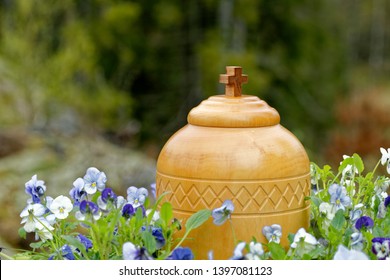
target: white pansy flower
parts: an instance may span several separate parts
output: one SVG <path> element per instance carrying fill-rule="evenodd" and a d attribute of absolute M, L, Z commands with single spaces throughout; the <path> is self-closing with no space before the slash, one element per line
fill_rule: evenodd
<path fill-rule="evenodd" d="M 380 151 L 382 155 L 381 160 L 381 164 L 383 165 L 387 164 L 387 171 L 390 175 L 390 149 L 389 147 L 386 151 L 385 149 L 381 147 L 380 150 Z"/>
<path fill-rule="evenodd" d="M 69 213 L 73 208 L 73 206 L 70 199 L 68 197 L 61 195 L 54 199 L 50 205 L 50 211 L 54 214 L 56 218 L 61 219 L 65 219 L 68 217 Z"/>
<path fill-rule="evenodd" d="M 153 214 L 153 216 L 151 220 L 151 224 L 153 224 L 159 220 L 160 218 L 160 216 L 159 211 L 155 211 Z M 150 216 L 149 215 L 152 211 L 152 209 L 147 209 L 145 213 L 146 216 Z"/>
<path fill-rule="evenodd" d="M 348 250 L 345 246 L 341 245 L 339 245 L 338 249 L 335 255 L 334 256 L 333 260 L 369 260 L 368 256 L 362 252 L 354 249 Z"/>
<path fill-rule="evenodd" d="M 44 241 L 49 239 L 53 239 L 53 235 L 52 232 L 54 229 L 50 224 L 45 218 L 42 217 L 38 219 L 36 226 L 36 239 L 38 239 L 38 237 L 42 240 Z"/>
<path fill-rule="evenodd" d="M 24 228 L 26 232 L 34 232 L 35 230 L 39 225 L 38 219 L 45 214 L 46 210 L 45 206 L 41 205 L 43 204 L 35 203 L 37 204 L 30 204 L 21 212 L 20 216 L 22 219 L 21 224 L 25 223 L 24 224 Z"/>
<path fill-rule="evenodd" d="M 249 253 L 244 257 L 249 260 L 260 260 L 264 253 L 264 251 L 261 243 L 256 243 L 252 241 L 249 245 Z"/>
<path fill-rule="evenodd" d="M 296 248 L 299 242 L 300 243 L 302 241 L 305 243 L 312 245 L 317 245 L 318 243 L 318 242 L 314 236 L 306 232 L 307 231 L 303 228 L 300 228 L 295 235 L 294 238 L 293 242 L 290 247 L 292 248 Z"/>
<path fill-rule="evenodd" d="M 332 205 L 326 202 L 322 202 L 319 206 L 319 211 L 323 214 L 325 214 L 327 219 L 331 221 L 334 217 L 337 211 L 337 207 L 334 207 L 334 205 Z"/>

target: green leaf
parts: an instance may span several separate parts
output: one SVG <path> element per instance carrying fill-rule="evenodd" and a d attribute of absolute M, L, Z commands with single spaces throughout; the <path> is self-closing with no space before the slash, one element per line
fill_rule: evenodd
<path fill-rule="evenodd" d="M 151 232 L 150 232 L 146 230 L 141 232 L 141 236 L 145 247 L 149 254 L 153 254 L 156 250 L 156 241 L 154 237 Z"/>
<path fill-rule="evenodd" d="M 20 229 L 19 227 L 18 233 L 21 238 L 26 239 L 26 232 L 24 228 L 22 226 Z"/>
<path fill-rule="evenodd" d="M 165 225 L 168 225 L 173 218 L 173 215 L 172 206 L 169 202 L 165 202 L 161 207 L 160 212 L 160 217 L 165 223 Z"/>
<path fill-rule="evenodd" d="M 325 248 L 321 246 L 317 246 L 316 248 L 312 250 L 308 253 L 309 257 L 309 259 L 317 259 L 321 257 L 321 256 L 325 254 Z"/>
<path fill-rule="evenodd" d="M 135 214 L 135 217 L 137 221 L 142 221 L 144 217 L 143 211 L 142 207 L 137 207 Z"/>
<path fill-rule="evenodd" d="M 314 195 L 313 195 L 309 197 L 311 198 L 310 199 L 317 208 L 319 207 L 319 206 L 323 201 L 321 199 Z"/>
<path fill-rule="evenodd" d="M 208 219 L 211 215 L 212 211 L 208 209 L 204 209 L 202 210 L 201 210 L 192 215 L 187 221 L 185 227 L 186 225 L 186 231 L 188 231 L 196 228 L 200 226 L 208 220 Z"/>
<path fill-rule="evenodd" d="M 152 220 L 154 214 L 157 209 L 158 206 L 161 202 L 165 195 L 169 194 L 171 192 L 165 192 L 163 193 L 159 196 L 152 209 L 152 210 L 149 215 L 147 219 L 147 223 L 150 224 Z"/>
<path fill-rule="evenodd" d="M 41 248 L 44 242 L 43 241 L 39 241 L 39 242 L 30 243 L 30 247 L 34 249 L 38 249 Z"/>
<path fill-rule="evenodd" d="M 272 259 L 275 260 L 284 260 L 286 256 L 286 253 L 283 247 L 279 244 L 274 242 L 270 242 L 267 246 L 271 254 Z"/>
<path fill-rule="evenodd" d="M 346 220 L 344 216 L 344 210 L 340 209 L 336 212 L 335 216 L 332 221 L 331 224 L 337 231 L 340 231 L 343 227 Z"/>
<path fill-rule="evenodd" d="M 345 158 L 341 163 L 338 169 L 338 170 L 341 174 L 343 170 L 349 165 L 355 165 L 355 161 L 353 157 L 347 157 L 349 158 Z"/>
<path fill-rule="evenodd" d="M 359 173 L 362 173 L 364 169 L 364 165 L 363 161 L 359 155 L 355 153 L 353 155 L 354 164 L 357 169 L 358 169 Z"/>
<path fill-rule="evenodd" d="M 165 196 L 171 192 L 168 191 L 163 193 L 158 197 L 158 199 L 155 203 L 156 208 L 158 204 L 159 205 L 164 197 Z"/>
<path fill-rule="evenodd" d="M 292 244 L 294 240 L 295 234 L 291 233 L 289 233 L 287 239 L 288 237 L 289 244 L 291 245 Z"/>

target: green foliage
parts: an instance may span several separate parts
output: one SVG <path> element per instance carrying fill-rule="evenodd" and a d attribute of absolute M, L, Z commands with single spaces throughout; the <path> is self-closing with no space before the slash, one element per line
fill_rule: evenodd
<path fill-rule="evenodd" d="M 282 123 L 297 135 L 314 157 L 325 138 L 326 131 L 332 124 L 333 115 L 332 108 L 337 96 L 346 89 L 347 64 L 346 60 L 348 23 L 338 1 L 245 1 L 245 6 L 238 2 L 209 0 L 195 1 L 162 0 L 156 1 L 123 1 L 103 0 L 74 1 L 70 0 L 58 1 L 17 0 L 3 2 L 0 12 L 1 23 L 0 52 L 0 122 L 10 125 L 19 124 L 30 126 L 46 127 L 59 115 L 76 115 L 82 122 L 92 123 L 106 132 L 116 133 L 128 124 L 131 117 L 140 123 L 139 141 L 143 143 L 149 140 L 162 143 L 175 131 L 185 124 L 188 111 L 209 95 L 223 94 L 223 86 L 218 84 L 218 75 L 224 72 L 225 66 L 231 64 L 243 66 L 244 72 L 249 74 L 249 83 L 244 86 L 244 93 L 262 97 L 280 112 Z M 370 9 L 365 4 L 357 9 Z M 365 19 L 365 25 L 369 25 L 369 20 Z"/>
<path fill-rule="evenodd" d="M 39 1 L 15 1 L 6 5 L 3 10 L 0 46 L 0 63 L 1 83 L 9 85 L 0 91 L 0 100 L 4 101 L 11 108 L 16 108 L 16 110 L 0 110 L 0 120 L 4 120 L 5 124 L 39 127 L 50 125 L 51 121 L 62 115 L 76 112 L 80 122 L 94 123 L 96 128 L 100 127 L 113 129 L 130 117 L 131 109 L 131 98 L 119 88 L 115 88 L 104 79 L 98 56 L 99 51 L 90 28 L 90 22 L 80 14 L 80 8 L 72 1 L 50 1 L 44 4 Z M 122 12 L 126 9 L 116 9 Z"/>
<path fill-rule="evenodd" d="M 204 210 L 201 210 L 192 215 L 187 221 L 185 226 L 187 231 L 190 231 L 197 228 L 203 224 L 205 222 L 206 222 L 211 215 L 211 210 L 207 209 L 202 209 Z"/>

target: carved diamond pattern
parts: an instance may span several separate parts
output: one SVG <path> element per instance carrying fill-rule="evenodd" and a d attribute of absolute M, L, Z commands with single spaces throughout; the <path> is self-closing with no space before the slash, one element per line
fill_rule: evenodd
<path fill-rule="evenodd" d="M 253 203 L 256 205 L 260 213 L 266 206 L 268 201 L 267 197 L 267 193 L 263 188 L 260 184 L 252 196 L 253 198 Z"/>
<path fill-rule="evenodd" d="M 241 205 L 242 209 L 245 209 L 248 204 L 250 203 L 251 199 L 251 195 L 247 189 L 246 190 L 245 186 L 242 186 L 237 194 L 236 198 L 235 196 L 235 201 L 232 202 L 234 202 L 236 201 Z"/>
<path fill-rule="evenodd" d="M 271 191 L 268 195 L 268 199 L 269 198 L 271 203 L 273 204 L 275 210 L 276 209 L 277 209 L 282 200 L 283 197 L 282 194 L 277 185 L 274 185 L 272 190 Z"/>
<path fill-rule="evenodd" d="M 298 183 L 294 193 L 295 197 L 296 198 L 298 203 L 302 203 L 302 202 L 304 199 L 306 195 L 304 188 L 300 183 L 299 181 Z"/>
<path fill-rule="evenodd" d="M 196 206 L 201 198 L 201 196 L 196 188 L 196 186 L 194 185 L 192 185 L 189 192 L 187 196 L 190 203 L 192 205 Z"/>
<path fill-rule="evenodd" d="M 244 185 L 234 185 L 230 186 L 223 183 L 217 182 L 212 184 L 196 183 L 193 181 L 177 180 L 173 178 L 168 179 L 161 176 L 158 177 L 158 194 L 168 191 L 172 194 L 166 196 L 166 200 L 171 201 L 174 208 L 191 211 L 205 208 L 210 209 L 220 207 L 223 202 L 227 199 L 231 199 L 236 206 L 235 213 L 245 212 L 246 213 L 264 213 L 290 210 L 304 207 L 306 203 L 304 199 L 310 192 L 308 179 L 303 177 L 283 183 L 283 180 L 277 184 L 269 182 L 265 182 L 260 185 L 255 182 L 249 182 Z"/>
<path fill-rule="evenodd" d="M 174 192 L 176 200 L 177 200 L 179 204 L 182 204 L 183 202 L 187 197 L 187 196 L 181 184 L 180 184 L 175 188 L 175 192 Z"/>
<path fill-rule="evenodd" d="M 208 205 L 213 205 L 219 196 L 219 195 L 214 192 L 211 186 L 208 186 L 204 192 L 203 192 L 201 197 L 205 202 Z"/>
<path fill-rule="evenodd" d="M 294 190 L 292 189 L 290 184 L 287 184 L 287 185 L 283 193 L 283 198 L 286 203 L 290 203 L 290 202 L 294 196 L 295 194 L 294 195 Z"/>

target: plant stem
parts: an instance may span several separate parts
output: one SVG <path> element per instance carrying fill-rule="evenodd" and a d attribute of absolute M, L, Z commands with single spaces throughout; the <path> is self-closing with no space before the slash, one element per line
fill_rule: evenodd
<path fill-rule="evenodd" d="M 378 168 L 381 161 L 382 160 L 379 160 L 374 168 L 372 172 L 372 175 L 374 175 L 377 169 Z"/>
<path fill-rule="evenodd" d="M 3 258 L 9 260 L 15 260 L 13 258 L 1 252 L 0 253 L 0 259 Z"/>
<path fill-rule="evenodd" d="M 228 219 L 229 221 L 232 232 L 234 244 L 237 245 L 237 241 L 233 225 L 231 218 Z"/>

